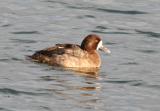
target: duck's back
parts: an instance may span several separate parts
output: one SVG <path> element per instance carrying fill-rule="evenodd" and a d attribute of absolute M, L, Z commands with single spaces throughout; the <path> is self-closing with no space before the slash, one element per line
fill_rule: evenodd
<path fill-rule="evenodd" d="M 51 57 L 55 57 L 55 55 L 62 55 L 66 53 L 70 55 L 73 55 L 74 57 L 75 53 L 75 52 L 80 51 L 81 51 L 80 46 L 73 44 L 56 44 L 56 45 L 52 47 L 46 48 L 42 50 L 37 51 L 36 53 L 32 55 L 32 59 L 38 59 L 38 57 L 43 55 L 44 56 Z"/>
<path fill-rule="evenodd" d="M 87 53 L 87 51 L 81 49 L 79 45 L 71 44 L 57 44 L 53 47 L 47 48 L 36 52 L 36 53 L 31 56 L 31 58 L 35 61 L 43 63 L 47 63 L 47 64 L 56 66 L 71 67 L 96 67 L 97 64 L 96 64 L 89 59 L 90 58 L 90 54 Z"/>

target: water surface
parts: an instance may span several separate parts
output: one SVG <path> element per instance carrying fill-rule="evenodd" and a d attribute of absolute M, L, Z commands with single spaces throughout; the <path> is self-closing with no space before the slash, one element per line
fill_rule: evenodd
<path fill-rule="evenodd" d="M 158 0 L 80 0 L 82 1 L 74 0 L 0 0 L 0 74 L 0 110 L 3 111 L 81 111 L 142 111 L 159 111 L 160 95 L 160 30 L 159 32 L 160 26 L 160 1 Z M 68 70 L 58 70 L 50 66 L 36 63 L 26 60 L 25 56 L 33 54 L 37 50 L 51 46 L 57 43 L 75 43 L 80 44 L 84 36 L 85 36 L 91 33 L 95 33 L 101 36 L 105 45 L 109 47 L 112 52 L 112 54 L 108 56 L 101 52 L 102 66 L 98 73 L 92 76 Z"/>

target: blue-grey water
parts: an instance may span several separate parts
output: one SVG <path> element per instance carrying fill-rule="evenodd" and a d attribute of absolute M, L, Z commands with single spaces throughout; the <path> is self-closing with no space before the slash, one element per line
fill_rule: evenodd
<path fill-rule="evenodd" d="M 160 109 L 160 0 L 0 0 L 0 110 L 3 111 L 159 111 Z M 80 44 L 83 38 L 90 33 L 95 33 L 101 36 L 105 45 L 112 51 L 112 55 L 107 55 L 101 52 L 102 66 L 99 72 L 99 75 L 91 76 L 72 71 L 57 70 L 47 65 L 35 63 L 30 61 L 25 58 L 26 55 L 31 55 L 36 51 L 53 45 L 57 43 L 75 43 Z"/>

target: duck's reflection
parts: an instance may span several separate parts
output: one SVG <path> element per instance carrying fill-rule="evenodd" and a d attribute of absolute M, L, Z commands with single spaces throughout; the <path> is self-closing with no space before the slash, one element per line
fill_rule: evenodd
<path fill-rule="evenodd" d="M 53 84 L 52 84 L 46 89 L 44 89 L 50 92 L 50 93 L 54 93 L 52 94 L 58 98 L 56 99 L 63 100 L 62 103 L 65 100 L 71 104 L 75 107 L 78 107 L 86 109 L 86 108 L 93 109 L 97 108 L 99 106 L 99 102 L 98 102 L 100 99 L 99 94 L 101 91 L 102 86 L 100 82 L 98 81 L 100 80 L 97 74 L 95 75 L 86 76 L 86 75 L 84 76 L 83 77 L 81 73 L 79 76 L 77 72 L 76 75 L 69 74 L 71 75 L 66 74 L 66 77 L 63 73 L 63 76 L 56 74 L 58 75 L 49 76 L 45 76 L 41 78 L 46 81 L 50 81 L 50 83 L 52 79 L 53 80 Z"/>
<path fill-rule="evenodd" d="M 76 68 L 64 68 L 70 70 L 77 72 L 84 73 L 84 74 L 87 73 L 85 74 L 97 75 L 99 72 L 99 68 L 95 68 L 95 67 L 92 68 L 88 67 L 90 68 L 86 67 L 80 67 Z"/>
<path fill-rule="evenodd" d="M 92 67 L 94 68 L 90 67 L 91 68 L 85 67 L 78 67 L 66 68 L 56 67 L 52 67 L 52 69 L 56 70 L 65 71 L 69 71 L 76 72 L 74 74 L 88 77 L 94 78 L 98 78 L 99 76 L 99 68 Z"/>

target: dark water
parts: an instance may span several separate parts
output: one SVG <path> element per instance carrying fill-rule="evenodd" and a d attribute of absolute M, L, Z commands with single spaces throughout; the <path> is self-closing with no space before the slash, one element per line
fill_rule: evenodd
<path fill-rule="evenodd" d="M 0 0 L 0 110 L 3 111 L 95 111 L 159 111 L 160 107 L 160 37 L 160 0 Z M 102 36 L 104 43 L 109 47 L 112 52 L 111 56 L 107 56 L 103 53 L 101 53 L 102 61 L 102 66 L 98 75 L 92 77 L 71 71 L 66 71 L 56 70 L 46 65 L 34 63 L 25 59 L 25 55 L 29 55 L 40 49 L 59 43 L 66 43 L 70 42 L 75 43 L 80 43 L 84 36 L 85 36 L 91 33 L 95 33 Z"/>

